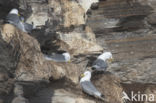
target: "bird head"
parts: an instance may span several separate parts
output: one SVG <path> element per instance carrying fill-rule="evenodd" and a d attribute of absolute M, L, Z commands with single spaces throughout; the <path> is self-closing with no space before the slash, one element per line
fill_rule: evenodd
<path fill-rule="evenodd" d="M 114 60 L 112 56 L 112 53 L 110 52 L 105 52 L 99 56 L 98 59 L 103 59 L 101 60 L 112 62 Z"/>
<path fill-rule="evenodd" d="M 86 71 L 82 74 L 81 75 L 81 80 L 79 80 L 83 82 L 84 81 L 90 81 L 91 77 L 91 72 L 90 71 Z"/>
<path fill-rule="evenodd" d="M 65 56 L 65 61 L 68 62 L 70 62 L 70 58 L 71 60 L 70 55 L 67 51 L 66 53 L 63 53 L 64 58 Z"/>
<path fill-rule="evenodd" d="M 13 9 L 8 13 L 10 14 L 14 14 L 19 15 L 18 9 L 15 8 Z"/>

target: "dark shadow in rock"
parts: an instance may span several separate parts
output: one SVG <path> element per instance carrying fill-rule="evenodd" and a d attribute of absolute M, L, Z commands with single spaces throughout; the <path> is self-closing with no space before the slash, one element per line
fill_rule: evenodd
<path fill-rule="evenodd" d="M 93 62 L 98 58 L 96 57 L 100 54 L 87 54 L 83 55 L 85 54 L 79 54 L 81 55 L 74 56 L 75 60 L 71 62 L 75 62 L 73 63 L 78 64 L 81 62 L 83 62 L 87 60 L 88 62 L 86 66 L 88 67 L 92 66 Z"/>
<path fill-rule="evenodd" d="M 92 10 L 90 9 L 88 9 L 86 13 L 89 18 L 92 14 Z"/>
<path fill-rule="evenodd" d="M 17 0 L 0 0 L 0 13 L 1 11 L 0 15 L 0 19 L 5 19 L 6 16 L 12 8 L 18 8 L 19 7 L 19 3 L 18 5 L 19 1 Z"/>
<path fill-rule="evenodd" d="M 25 18 L 26 21 L 26 17 L 27 18 L 31 15 L 32 11 L 32 8 L 24 1 L 26 0 L 0 0 L 0 13 L 1 11 L 0 16 L 0 23 L 3 24 L 6 17 L 10 11 L 11 9 L 15 8 L 19 10 L 19 14 Z M 24 8 L 20 8 L 23 6 L 26 5 L 26 7 Z"/>
<path fill-rule="evenodd" d="M 45 34 L 45 28 L 43 27 L 44 28 L 33 30 L 32 33 L 29 35 L 31 36 L 37 39 L 37 40 L 40 44 L 41 50 L 44 54 L 48 54 L 48 50 L 49 52 L 52 48 L 52 50 L 57 50 L 59 47 L 52 45 L 53 41 L 56 40 L 56 36 L 55 33 L 51 33 L 50 35 L 50 33 L 46 35 Z"/>
<path fill-rule="evenodd" d="M 100 54 L 94 54 L 92 55 L 87 57 L 88 61 L 88 62 L 87 66 L 91 67 L 94 62 Z"/>
<path fill-rule="evenodd" d="M 86 38 L 87 39 L 88 39 L 85 34 L 84 32 L 86 28 L 86 25 L 82 24 L 83 25 L 76 26 L 72 25 L 69 27 L 57 26 L 59 25 L 59 21 L 55 21 L 47 20 L 45 26 L 42 26 L 41 29 L 37 29 L 32 31 L 31 36 L 37 39 L 40 44 L 41 50 L 44 54 L 59 53 L 63 51 L 68 51 L 68 52 L 72 53 L 72 50 L 71 51 L 71 52 L 70 52 L 69 45 L 62 40 L 60 40 L 57 33 L 55 32 L 58 31 L 62 33 L 67 33 L 75 31 L 75 32 L 82 33 L 82 37 Z M 55 24 L 57 25 L 54 25 Z"/>
<path fill-rule="evenodd" d="M 100 77 L 100 75 L 112 75 L 114 74 L 108 71 L 93 71 L 92 74 L 93 77 L 97 76 L 95 77 Z"/>
<path fill-rule="evenodd" d="M 29 103 L 51 103 L 50 99 L 47 99 L 51 97 L 52 97 L 53 93 L 54 92 L 46 91 L 45 94 L 37 94 L 45 88 L 48 88 L 48 83 L 44 81 L 32 81 L 34 82 L 28 81 L 23 81 L 19 82 L 21 81 L 17 82 L 19 85 L 23 86 L 24 96 L 26 98 L 31 102 Z M 42 95 L 43 96 L 45 96 L 43 95 L 47 96 L 47 98 L 42 100 L 41 102 Z M 37 98 L 38 99 L 33 99 L 33 98 Z M 46 92 L 48 92 L 48 96 L 47 93 Z"/>
<path fill-rule="evenodd" d="M 58 31 L 62 32 L 67 33 L 74 31 L 75 27 L 74 25 L 69 26 L 71 27 L 66 27 L 60 26 L 58 30 Z"/>
<path fill-rule="evenodd" d="M 12 46 L 4 41 L 2 38 L 1 33 L 0 36 L 0 62 L 1 60 L 0 65 L 0 99 L 3 99 L 4 101 L 4 103 L 11 103 L 12 98 L 13 96 L 12 92 L 14 80 L 13 81 L 15 69 L 17 65 L 17 60 L 16 55 L 13 55 L 17 53 L 13 52 Z"/>
<path fill-rule="evenodd" d="M 77 90 L 78 89 L 76 84 L 72 83 L 71 80 L 68 79 L 64 77 L 64 78 L 61 79 L 56 81 L 51 81 L 50 84 L 54 89 L 58 89 L 62 88 L 68 91 L 73 90 Z"/>
<path fill-rule="evenodd" d="M 119 23 L 117 24 L 117 28 L 112 28 L 114 32 L 118 32 L 129 31 L 130 32 L 135 31 L 139 29 L 145 29 L 146 27 L 146 25 L 144 23 L 144 18 L 147 16 L 143 15 L 138 15 L 140 16 L 132 16 L 120 19 Z"/>
<path fill-rule="evenodd" d="M 55 90 L 60 89 L 64 89 L 68 91 L 71 91 L 76 90 L 74 91 L 79 92 L 79 89 L 77 89 L 76 85 L 70 82 L 70 80 L 65 79 L 67 78 L 63 78 L 57 81 L 52 81 L 49 83 L 40 81 L 34 82 L 36 81 L 30 82 L 19 82 L 19 84 L 23 86 L 24 90 L 24 95 L 28 100 L 29 98 L 30 103 L 51 103 L 55 92 Z"/>
<path fill-rule="evenodd" d="M 98 9 L 99 8 L 98 5 L 100 4 L 96 3 L 94 3 L 91 5 L 91 9 L 94 10 Z"/>
<path fill-rule="evenodd" d="M 81 54 L 79 55 L 74 56 L 74 60 L 71 61 L 73 62 L 75 62 L 73 63 L 78 64 L 87 60 L 86 58 L 88 55 Z"/>

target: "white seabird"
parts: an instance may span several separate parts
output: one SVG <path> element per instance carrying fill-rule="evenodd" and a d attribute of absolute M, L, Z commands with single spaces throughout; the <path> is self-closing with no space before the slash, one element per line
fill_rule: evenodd
<path fill-rule="evenodd" d="M 92 70 L 101 71 L 106 71 L 107 67 L 108 67 L 107 62 L 107 61 L 112 62 L 113 60 L 112 53 L 110 52 L 105 52 L 103 53 L 99 56 L 98 57 L 93 63 L 92 68 Z"/>
<path fill-rule="evenodd" d="M 11 10 L 7 16 L 5 22 L 6 22 L 13 25 L 19 29 L 24 32 L 26 32 L 30 33 L 30 32 L 33 28 L 34 27 L 30 24 L 28 24 L 21 20 L 21 16 L 20 18 L 18 10 L 14 8 L 14 9 Z"/>
<path fill-rule="evenodd" d="M 61 54 L 45 55 L 46 56 L 44 56 L 46 60 L 50 60 L 56 62 L 70 62 L 70 58 L 71 60 L 70 55 L 68 52 L 66 52 Z"/>
<path fill-rule="evenodd" d="M 80 84 L 83 91 L 89 95 L 93 96 L 100 99 L 104 101 L 106 101 L 106 99 L 105 99 L 103 94 L 102 96 L 102 92 L 101 94 L 92 83 L 90 80 L 91 78 L 91 72 L 89 71 L 84 72 L 81 76 L 80 83 Z"/>

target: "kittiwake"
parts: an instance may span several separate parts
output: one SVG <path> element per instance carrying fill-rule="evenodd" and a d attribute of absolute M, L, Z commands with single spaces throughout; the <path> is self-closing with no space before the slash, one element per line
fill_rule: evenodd
<path fill-rule="evenodd" d="M 107 61 L 112 62 L 113 60 L 112 53 L 110 52 L 105 52 L 103 53 L 99 56 L 98 57 L 93 63 L 92 68 L 92 70 L 101 71 L 106 71 L 106 70 L 108 66 Z"/>
<path fill-rule="evenodd" d="M 23 21 L 22 20 L 20 16 L 19 15 L 19 11 L 18 10 L 14 8 L 14 9 L 11 10 L 7 16 L 5 20 L 5 22 L 13 25 L 19 29 L 24 32 L 26 32 L 30 33 L 31 29 L 32 31 L 33 26 L 30 24 L 28 24 Z"/>
<path fill-rule="evenodd" d="M 106 101 L 107 100 L 103 97 L 105 96 L 101 94 L 103 93 L 100 93 L 92 83 L 90 80 L 91 78 L 91 72 L 89 71 L 85 71 L 81 76 L 80 83 L 82 90 L 89 95 L 93 96 L 99 99 Z"/>
<path fill-rule="evenodd" d="M 49 60 L 57 62 L 70 62 L 70 54 L 68 52 L 64 52 L 66 53 L 58 54 L 46 55 L 44 56 L 46 60 Z"/>

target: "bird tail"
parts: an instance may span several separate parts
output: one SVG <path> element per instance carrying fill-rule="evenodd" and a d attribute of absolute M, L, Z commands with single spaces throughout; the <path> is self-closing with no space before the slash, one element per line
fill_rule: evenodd
<path fill-rule="evenodd" d="M 108 101 L 102 93 L 100 97 L 98 98 L 106 103 L 108 103 Z"/>
<path fill-rule="evenodd" d="M 93 67 L 90 69 L 94 70 L 97 69 Z"/>
<path fill-rule="evenodd" d="M 97 69 L 96 68 L 95 66 L 91 66 L 93 67 L 91 68 L 93 71 Z"/>

